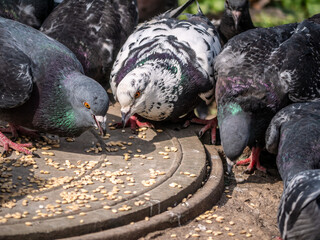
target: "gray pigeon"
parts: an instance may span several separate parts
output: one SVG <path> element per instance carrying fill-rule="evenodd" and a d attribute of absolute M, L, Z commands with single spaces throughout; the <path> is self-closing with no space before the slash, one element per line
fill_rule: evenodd
<path fill-rule="evenodd" d="M 311 169 L 320 169 L 320 102 L 310 102 L 308 103 L 294 103 L 280 110 L 273 118 L 266 132 L 266 147 L 268 151 L 277 155 L 277 165 L 281 176 L 286 186 L 289 181 L 297 174 L 300 172 Z"/>
<path fill-rule="evenodd" d="M 33 27 L 39 29 L 41 25 L 48 15 L 50 14 L 54 7 L 54 0 L 0 0 L 0 16 L 6 18 L 12 19 Z"/>
<path fill-rule="evenodd" d="M 278 214 L 278 223 L 280 232 L 283 240 L 320 240 L 320 169 L 316 169 L 314 170 L 309 170 L 303 171 L 297 174 L 288 182 L 288 186 L 285 188 L 281 198 Z"/>
<path fill-rule="evenodd" d="M 39 31 L 18 22 L 6 19 L 0 17 L 0 119 L 9 122 L 12 127 L 21 126 L 40 131 L 65 136 L 78 136 L 83 132 L 92 127 L 98 126 L 102 132 L 101 127 L 105 129 L 105 118 L 109 103 L 107 94 L 103 87 L 94 80 L 84 75 L 82 66 L 75 56 L 70 50 L 60 43 L 52 39 Z M 22 148 L 10 141 L 1 133 L 0 142 L 6 150 L 10 147 L 30 155 L 30 151 Z"/>
<path fill-rule="evenodd" d="M 218 120 L 222 144 L 226 155 L 229 159 L 234 160 L 240 156 L 246 146 L 252 147 L 252 156 L 239 164 L 251 162 L 247 172 L 252 172 L 255 165 L 258 169 L 266 171 L 259 163 L 259 153 L 265 142 L 265 132 L 272 118 L 279 110 L 292 102 L 313 101 L 320 98 L 320 41 L 320 14 L 319 14 L 298 24 L 291 24 L 268 28 L 260 28 L 249 30 L 234 37 L 225 45 L 224 49 L 216 59 L 215 68 L 217 75 L 216 97 L 218 108 Z"/>
<path fill-rule="evenodd" d="M 127 38 L 131 33 L 138 22 L 137 5 L 136 0 L 69 0 L 61 2 L 44 22 L 40 30 L 49 36 L 60 42 L 72 50 L 82 64 L 86 75 L 94 79 L 107 89 L 109 88 L 109 78 L 112 65 L 120 48 Z"/>
<path fill-rule="evenodd" d="M 120 101 L 123 122 L 124 124 L 135 114 L 154 121 L 162 121 L 166 120 L 177 121 L 191 112 L 200 104 L 210 104 L 214 98 L 214 92 L 215 82 L 213 74 L 213 61 L 221 49 L 217 31 L 210 21 L 200 12 L 196 15 L 189 15 L 187 20 L 179 20 L 175 18 L 188 6 L 195 0 L 190 0 L 185 4 L 174 10 L 168 12 L 140 25 L 128 39 L 120 51 L 115 62 L 111 75 L 111 87 L 116 100 Z"/>
<path fill-rule="evenodd" d="M 299 240 L 297 239 L 319 240 L 320 234 L 320 102 L 312 102 L 308 103 L 298 103 L 292 104 L 280 110 L 273 118 L 266 132 L 266 147 L 268 151 L 277 154 L 277 165 L 281 176 L 284 182 L 284 191 L 281 200 L 278 213 L 278 221 L 282 239 Z"/>

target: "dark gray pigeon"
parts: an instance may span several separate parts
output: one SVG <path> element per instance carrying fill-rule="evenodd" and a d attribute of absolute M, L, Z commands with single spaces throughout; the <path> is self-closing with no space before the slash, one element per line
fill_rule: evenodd
<path fill-rule="evenodd" d="M 288 182 L 288 186 L 285 188 L 280 202 L 278 214 L 278 223 L 280 232 L 283 240 L 320 240 L 320 169 L 315 170 L 309 170 L 303 171 L 297 174 Z"/>
<path fill-rule="evenodd" d="M 52 39 L 39 31 L 18 22 L 6 19 L 0 17 L 0 119 L 9 122 L 12 127 L 21 126 L 49 133 L 65 136 L 78 136 L 83 132 L 92 127 L 98 126 L 102 132 L 101 127 L 105 128 L 105 118 L 109 103 L 106 92 L 103 87 L 94 80 L 84 75 L 82 66 L 75 56 L 70 50 L 60 43 Z M 0 143 L 4 146 L 6 151 L 9 146 L 14 149 L 30 154 L 30 151 L 20 148 L 10 141 L 0 132 Z"/>
<path fill-rule="evenodd" d="M 177 121 L 192 111 L 201 103 L 210 103 L 214 98 L 214 89 L 215 83 L 213 73 L 213 60 L 220 51 L 221 47 L 216 29 L 206 17 L 200 12 L 196 15 L 189 15 L 187 20 L 179 20 L 175 18 L 194 0 L 189 0 L 182 6 L 157 17 L 139 26 L 126 42 L 120 51 L 114 64 L 111 76 L 111 85 L 114 96 L 120 103 L 124 124 L 135 114 L 154 121 L 162 121 L 166 120 Z"/>
<path fill-rule="evenodd" d="M 249 0 L 225 0 L 225 9 L 221 18 L 221 21 L 218 27 L 218 31 L 222 45 L 223 45 L 230 39 L 236 35 L 248 30 L 254 28 L 254 26 L 250 15 L 249 8 Z"/>
<path fill-rule="evenodd" d="M 289 181 L 297 174 L 300 172 L 311 169 L 320 169 L 320 102 L 311 102 L 307 103 L 298 103 L 292 104 L 280 110 L 273 118 L 266 132 L 266 147 L 268 151 L 277 155 L 277 165 L 281 176 L 286 186 Z"/>
<path fill-rule="evenodd" d="M 54 0 L 0 0 L 0 16 L 6 18 L 12 19 L 33 27 L 39 29 L 41 25 L 45 19 L 50 13 L 54 7 Z"/>
<path fill-rule="evenodd" d="M 277 155 L 277 165 L 281 176 L 284 182 L 284 190 L 279 207 L 278 218 L 279 227 L 282 239 L 284 240 L 288 239 L 293 240 L 302 239 L 319 240 L 320 234 L 320 102 L 312 102 L 308 103 L 298 103 L 292 104 L 280 110 L 273 118 L 266 132 L 266 147 L 268 151 Z"/>
<path fill-rule="evenodd" d="M 120 48 L 136 25 L 138 20 L 136 0 L 79 0 L 68 0 L 59 4 L 46 20 L 43 24 L 40 30 L 49 36 L 62 43 L 73 51 L 83 66 L 85 74 L 99 82 L 105 89 L 109 88 L 109 78 L 112 65 Z"/>
<path fill-rule="evenodd" d="M 218 120 L 222 144 L 226 155 L 229 159 L 234 160 L 238 158 L 246 146 L 252 147 L 252 155 L 247 159 L 237 164 L 249 163 L 248 172 L 252 171 L 255 165 L 259 169 L 265 171 L 260 165 L 259 160 L 260 151 L 265 142 L 265 132 L 273 116 L 282 108 L 292 102 L 307 101 L 312 101 L 320 98 L 320 41 L 320 16 L 319 14 L 298 24 L 290 24 L 264 29 L 260 28 L 249 30 L 232 38 L 226 45 L 224 49 L 216 59 L 215 68 L 217 77 L 216 96 L 218 107 Z"/>

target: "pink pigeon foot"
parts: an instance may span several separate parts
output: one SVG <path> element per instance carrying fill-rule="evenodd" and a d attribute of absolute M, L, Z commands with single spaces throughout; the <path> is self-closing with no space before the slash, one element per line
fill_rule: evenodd
<path fill-rule="evenodd" d="M 236 165 L 245 165 L 249 164 L 249 166 L 247 168 L 246 173 L 253 173 L 255 167 L 258 171 L 259 170 L 265 173 L 266 173 L 266 168 L 260 165 L 260 161 L 259 159 L 261 151 L 261 148 L 257 147 L 253 147 L 252 150 L 250 157 L 248 158 L 237 162 Z"/>
<path fill-rule="evenodd" d="M 138 119 L 137 115 L 132 115 L 127 122 L 125 127 L 131 126 L 130 127 L 133 132 L 135 132 L 137 128 L 146 127 L 150 128 L 154 128 L 153 124 L 152 124 L 148 122 L 142 122 Z M 121 123 L 117 123 L 112 126 L 115 126 L 117 128 L 122 128 L 123 126 L 123 124 Z"/>
<path fill-rule="evenodd" d="M 183 127 L 187 127 L 191 124 L 189 123 L 193 123 L 205 125 L 204 127 L 200 129 L 199 133 L 199 137 L 202 137 L 204 133 L 210 129 L 211 129 L 211 143 L 214 144 L 216 143 L 216 132 L 217 126 L 218 124 L 216 116 L 215 118 L 214 118 L 210 120 L 204 120 L 197 118 L 192 118 L 191 120 L 187 120 L 183 126 Z"/>

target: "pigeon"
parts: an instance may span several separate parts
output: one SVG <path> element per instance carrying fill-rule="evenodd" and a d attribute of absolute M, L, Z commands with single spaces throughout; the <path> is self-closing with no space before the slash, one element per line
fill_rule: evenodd
<path fill-rule="evenodd" d="M 220 39 L 222 45 L 226 44 L 228 40 L 237 35 L 250 29 L 255 28 L 250 15 L 249 8 L 249 0 L 225 0 L 225 9 L 222 16 L 221 21 L 218 27 L 218 31 Z"/>
<path fill-rule="evenodd" d="M 294 103 L 280 110 L 273 118 L 266 132 L 266 147 L 268 151 L 277 155 L 277 166 L 284 183 L 284 191 L 280 202 L 278 214 L 278 221 L 282 239 L 308 239 L 319 240 L 320 234 L 320 135 L 320 101 L 318 102 Z"/>
<path fill-rule="evenodd" d="M 87 76 L 94 79 L 107 89 L 109 88 L 109 80 L 111 68 L 114 60 L 120 48 L 132 31 L 138 22 L 137 7 L 136 0 L 129 1 L 125 0 L 68 0 L 61 3 L 56 7 L 54 11 L 50 14 L 41 27 L 40 31 L 60 42 L 73 51 L 82 65 Z"/>
<path fill-rule="evenodd" d="M 10 127 L 19 130 L 23 127 L 61 136 L 71 136 L 75 137 L 92 127 L 98 127 L 101 133 L 104 133 L 106 117 L 109 104 L 108 96 L 104 88 L 96 81 L 84 75 L 82 66 L 75 56 L 68 48 L 37 30 L 21 23 L 0 17 L 0 119 L 9 123 Z M 30 155 L 30 151 L 12 142 L 0 132 L 0 143 L 7 151 L 9 147 Z"/>
<path fill-rule="evenodd" d="M 309 170 L 303 171 L 297 174 L 290 180 L 281 197 L 278 213 L 278 224 L 282 239 L 285 240 L 302 240 L 306 239 L 311 240 L 320 240 L 320 169 Z"/>
<path fill-rule="evenodd" d="M 216 29 L 198 8 L 199 13 L 195 15 L 188 15 L 188 20 L 181 20 L 175 19 L 185 8 L 195 1 L 189 0 L 183 5 L 176 9 L 167 12 L 141 25 L 132 33 L 123 46 L 119 53 L 112 69 L 110 85 L 115 98 L 121 106 L 122 121 L 124 125 L 137 115 L 151 121 L 170 121 L 177 122 L 195 109 L 201 103 L 209 104 L 214 98 L 215 82 L 213 72 L 213 60 L 221 50 L 221 47 Z"/>
<path fill-rule="evenodd" d="M 277 155 L 277 163 L 278 169 L 283 180 L 286 185 L 294 176 L 300 172 L 311 169 L 320 169 L 320 101 L 318 102 L 313 102 L 297 103 L 291 104 L 280 110 L 273 118 L 266 132 L 266 149 L 270 152 Z"/>
<path fill-rule="evenodd" d="M 293 102 L 312 101 L 319 99 L 320 95 L 320 61 L 319 57 L 320 51 L 320 44 L 318 40 L 320 36 L 320 13 L 298 24 L 294 23 L 270 28 L 262 28 L 252 29 L 238 35 L 229 40 L 215 62 L 215 74 L 217 79 L 216 88 L 216 99 L 218 107 L 218 121 L 222 145 L 225 153 L 229 159 L 234 160 L 239 157 L 246 146 L 252 147 L 252 154 L 248 159 L 238 162 L 237 165 L 249 163 L 247 172 L 253 172 L 255 164 L 258 170 L 265 171 L 259 161 L 259 155 L 262 148 L 265 144 L 265 132 L 273 116 L 282 108 Z"/>
<path fill-rule="evenodd" d="M 35 28 L 39 29 L 41 25 L 48 15 L 50 14 L 54 7 L 54 0 L 0 0 L 0 16 L 6 18 L 18 21 L 25 24 Z"/>

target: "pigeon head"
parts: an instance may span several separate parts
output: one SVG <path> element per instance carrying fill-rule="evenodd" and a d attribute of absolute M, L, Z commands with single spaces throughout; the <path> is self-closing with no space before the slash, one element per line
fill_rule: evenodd
<path fill-rule="evenodd" d="M 220 132 L 221 142 L 225 153 L 228 158 L 232 160 L 236 160 L 241 154 L 250 141 L 252 117 L 250 113 L 244 112 L 240 105 L 236 103 L 230 103 L 223 106 L 218 106 L 218 121 Z"/>
<path fill-rule="evenodd" d="M 104 135 L 106 130 L 106 115 L 108 108 L 109 104 L 109 100 L 106 92 L 102 86 L 97 82 L 90 78 L 82 74 L 78 73 L 74 73 L 68 76 L 72 81 L 67 81 L 66 88 L 69 97 L 69 101 L 74 111 L 75 116 L 75 123 L 78 127 L 82 128 L 87 128 L 94 127 L 98 128 L 101 134 Z"/>
<path fill-rule="evenodd" d="M 176 80 L 178 68 L 172 65 L 165 64 L 161 62 L 149 62 L 131 71 L 122 79 L 114 93 L 121 106 L 121 110 L 123 123 L 126 123 L 129 118 L 134 114 L 137 114 L 147 119 L 157 121 L 165 120 L 170 115 L 173 110 L 173 104 L 171 100 L 176 97 L 172 93 L 177 82 Z"/>
<path fill-rule="evenodd" d="M 232 16 L 232 17 L 234 21 L 236 31 L 237 30 L 241 18 L 245 10 L 249 9 L 249 1 L 247 0 L 226 0 L 225 5 L 225 10 L 227 14 L 227 15 Z"/>
<path fill-rule="evenodd" d="M 77 71 L 63 73 L 54 75 L 55 81 L 47 81 L 40 83 L 39 90 L 40 97 L 39 100 L 39 106 L 33 121 L 35 128 L 45 132 L 62 136 L 68 136 L 77 137 L 90 128 L 97 127 L 102 135 L 105 133 L 106 125 L 106 115 L 109 104 L 109 100 L 106 92 L 102 86 L 94 80 Z"/>

